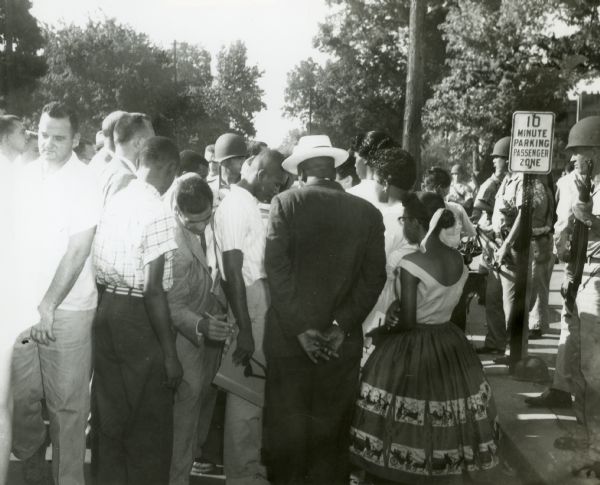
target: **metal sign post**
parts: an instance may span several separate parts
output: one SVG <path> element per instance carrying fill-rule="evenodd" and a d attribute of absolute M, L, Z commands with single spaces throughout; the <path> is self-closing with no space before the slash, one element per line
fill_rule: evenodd
<path fill-rule="evenodd" d="M 551 169 L 552 150 L 554 119 L 554 113 L 542 112 L 514 112 L 513 118 L 509 164 L 510 171 L 523 173 L 523 199 L 521 209 L 520 232 L 518 238 L 518 251 L 514 309 L 508 317 L 508 324 L 510 331 L 510 369 L 513 370 L 516 363 L 527 356 L 527 337 L 529 310 L 529 291 L 528 284 L 531 265 L 530 258 L 530 244 L 532 232 L 532 209 L 536 174 L 548 174 Z"/>

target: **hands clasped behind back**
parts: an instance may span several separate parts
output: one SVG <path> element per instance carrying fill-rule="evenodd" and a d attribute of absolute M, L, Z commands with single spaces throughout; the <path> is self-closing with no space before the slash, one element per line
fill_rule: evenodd
<path fill-rule="evenodd" d="M 297 336 L 299 343 L 311 361 L 316 364 L 321 360 L 328 361 L 332 358 L 339 358 L 338 351 L 344 339 L 344 332 L 336 325 L 332 325 L 328 330 L 324 332 L 314 329 L 309 329 Z"/>

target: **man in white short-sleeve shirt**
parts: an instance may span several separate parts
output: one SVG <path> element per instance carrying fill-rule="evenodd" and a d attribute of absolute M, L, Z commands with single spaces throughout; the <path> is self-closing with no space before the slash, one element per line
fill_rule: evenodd
<path fill-rule="evenodd" d="M 269 300 L 265 281 L 264 254 L 266 235 L 258 200 L 271 200 L 285 182 L 286 176 L 281 166 L 284 156 L 277 151 L 265 149 L 252 160 L 239 183 L 232 186 L 214 214 L 214 235 L 218 262 L 232 316 L 236 323 L 238 331 L 233 353 L 225 355 L 225 359 L 232 358 L 235 365 L 247 365 L 256 351 L 261 351 L 266 313 Z M 267 485 L 266 470 L 261 464 L 262 409 L 246 400 L 232 393 L 228 393 L 225 416 L 224 462 L 228 485 Z"/>
<path fill-rule="evenodd" d="M 85 432 L 89 410 L 89 382 L 91 370 L 91 329 L 97 303 L 97 293 L 90 252 L 100 210 L 100 202 L 96 184 L 90 169 L 79 160 L 73 152 L 79 141 L 78 124 L 75 115 L 64 105 L 54 102 L 45 106 L 39 122 L 38 139 L 40 158 L 26 166 L 20 174 L 17 184 L 17 197 L 21 218 L 16 230 L 22 274 L 27 286 L 22 288 L 24 304 L 34 317 L 27 325 L 34 325 L 18 337 L 14 350 L 13 371 L 14 412 L 13 423 L 13 453 L 24 462 L 25 479 L 38 473 L 44 463 L 47 444 L 46 427 L 43 420 L 41 399 L 45 399 L 50 421 L 50 436 L 53 447 L 53 473 L 55 484 L 84 484 Z"/>

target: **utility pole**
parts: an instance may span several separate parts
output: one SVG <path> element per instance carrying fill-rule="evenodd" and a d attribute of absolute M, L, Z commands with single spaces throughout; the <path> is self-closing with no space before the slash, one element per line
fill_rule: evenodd
<path fill-rule="evenodd" d="M 173 55 L 174 75 L 174 82 L 176 86 L 178 81 L 177 64 L 177 42 L 175 39 L 173 42 Z"/>
<path fill-rule="evenodd" d="M 312 133 L 312 92 L 313 92 L 312 88 L 313 87 L 309 88 L 309 110 L 308 129 L 308 134 L 311 135 Z"/>
<path fill-rule="evenodd" d="M 419 173 L 422 129 L 421 117 L 423 104 L 423 81 L 424 74 L 423 37 L 427 0 L 410 0 L 408 67 L 402 141 L 402 147 L 415 158 Z"/>

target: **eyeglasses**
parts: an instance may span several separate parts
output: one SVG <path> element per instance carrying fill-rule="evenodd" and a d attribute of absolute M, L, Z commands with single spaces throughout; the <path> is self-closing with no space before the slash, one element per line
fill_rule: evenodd
<path fill-rule="evenodd" d="M 404 216 L 400 216 L 399 218 L 398 216 L 398 221 L 403 222 L 409 220 L 414 220 L 418 219 L 416 217 Z"/>

